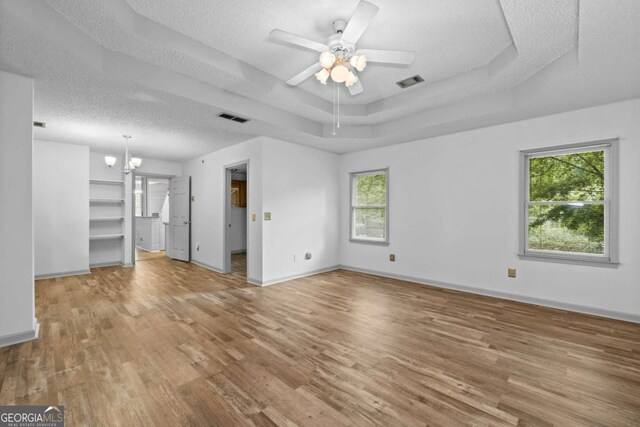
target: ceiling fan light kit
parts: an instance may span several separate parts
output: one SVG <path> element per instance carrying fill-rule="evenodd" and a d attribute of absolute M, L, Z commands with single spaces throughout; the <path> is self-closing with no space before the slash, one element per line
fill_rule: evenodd
<path fill-rule="evenodd" d="M 356 72 L 362 72 L 367 67 L 367 62 L 388 64 L 409 65 L 414 61 L 415 53 L 410 51 L 362 50 L 356 48 L 357 43 L 372 21 L 379 9 L 378 7 L 366 1 L 361 1 L 357 6 L 349 22 L 338 20 L 333 22 L 334 35 L 329 36 L 325 44 L 277 29 L 273 30 L 269 35 L 271 40 L 280 43 L 306 48 L 320 53 L 318 62 L 287 81 L 288 85 L 296 86 L 313 75 L 325 86 L 329 77 L 335 82 L 345 84 L 352 96 L 363 92 L 363 87 Z"/>
<path fill-rule="evenodd" d="M 322 85 L 326 85 L 330 76 L 334 83 L 333 106 L 333 135 L 337 135 L 337 130 L 340 126 L 339 111 L 340 89 L 335 83 L 344 83 L 352 96 L 362 93 L 364 89 L 356 72 L 361 72 L 367 67 L 367 62 L 388 64 L 409 65 L 414 61 L 415 52 L 405 51 L 371 50 L 357 50 L 356 45 L 362 35 L 368 27 L 380 8 L 366 1 L 361 1 L 357 6 L 349 22 L 338 20 L 333 22 L 333 28 L 335 33 L 328 38 L 326 43 L 321 43 L 278 29 L 272 30 L 269 35 L 271 40 L 280 43 L 304 48 L 319 52 L 318 62 L 313 64 L 287 81 L 289 85 L 296 86 L 309 78 L 313 75 Z"/>

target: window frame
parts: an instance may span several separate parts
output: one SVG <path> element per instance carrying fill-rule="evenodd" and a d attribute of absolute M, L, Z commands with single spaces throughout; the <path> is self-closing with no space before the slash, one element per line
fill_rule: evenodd
<path fill-rule="evenodd" d="M 350 208 L 349 215 L 350 215 L 349 222 L 349 241 L 353 243 L 369 244 L 374 245 L 389 246 L 389 183 L 390 179 L 389 172 L 389 168 L 388 168 L 375 169 L 362 171 L 352 172 L 349 173 L 350 184 L 349 204 Z M 354 204 L 355 188 L 354 189 L 357 176 L 376 175 L 378 174 L 385 174 L 386 178 L 385 201 L 386 202 L 384 206 L 357 206 Z M 354 237 L 355 225 L 355 213 L 357 208 L 364 209 L 378 209 L 385 208 L 385 239 L 381 240 L 358 237 Z"/>
<path fill-rule="evenodd" d="M 613 267 L 618 266 L 618 138 L 608 138 L 604 139 L 571 144 L 524 150 L 520 151 L 520 176 L 519 243 L 519 250 L 518 255 L 520 259 L 525 259 L 583 265 L 609 266 Z M 592 204 L 602 204 L 604 208 L 604 235 L 605 249 L 603 255 L 529 249 L 529 227 L 530 183 L 529 159 L 539 157 L 594 151 L 600 148 L 604 149 L 605 163 L 605 193 L 603 202 L 591 203 Z M 538 204 L 558 204 L 555 202 L 532 202 Z"/>

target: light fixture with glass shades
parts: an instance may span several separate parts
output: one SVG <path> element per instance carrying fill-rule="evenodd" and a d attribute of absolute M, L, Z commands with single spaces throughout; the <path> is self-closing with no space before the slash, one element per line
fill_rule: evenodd
<path fill-rule="evenodd" d="M 358 77 L 350 67 L 360 72 L 366 67 L 366 55 L 353 55 L 347 63 L 345 58 L 347 57 L 343 51 L 337 51 L 335 54 L 330 51 L 325 51 L 320 54 L 319 63 L 323 68 L 314 75 L 321 84 L 326 85 L 329 76 L 336 83 L 344 83 L 348 89 L 358 82 Z"/>
<path fill-rule="evenodd" d="M 288 85 L 297 86 L 313 75 L 321 84 L 325 85 L 330 77 L 335 83 L 344 83 L 351 95 L 356 95 L 364 91 L 357 73 L 364 70 L 368 62 L 401 65 L 411 65 L 416 53 L 408 51 L 357 49 L 356 44 L 371 23 L 379 8 L 373 4 L 362 0 L 357 6 L 349 22 L 338 20 L 333 23 L 334 34 L 329 37 L 325 43 L 317 42 L 282 30 L 276 29 L 270 32 L 269 36 L 272 41 L 284 44 L 303 47 L 320 53 L 319 60 L 315 63 L 287 81 Z"/>
<path fill-rule="evenodd" d="M 131 138 L 131 135 L 122 135 L 125 140 L 125 152 L 124 165 L 123 169 L 119 169 L 115 167 L 118 159 L 114 156 L 105 156 L 104 159 L 105 163 L 108 167 L 119 171 L 127 175 L 129 174 L 141 166 L 142 159 L 135 157 L 129 157 L 128 148 L 128 143 Z"/>

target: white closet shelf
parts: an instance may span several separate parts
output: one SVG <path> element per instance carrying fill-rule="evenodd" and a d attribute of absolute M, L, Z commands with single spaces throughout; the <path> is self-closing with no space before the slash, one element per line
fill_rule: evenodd
<path fill-rule="evenodd" d="M 124 199 L 106 198 L 93 198 L 95 199 L 90 199 L 90 203 L 114 203 L 119 204 L 124 202 Z"/>
<path fill-rule="evenodd" d="M 94 179 L 90 179 L 90 184 L 94 184 L 113 185 L 124 185 L 124 181 L 114 180 L 104 180 Z"/>
<path fill-rule="evenodd" d="M 124 217 L 96 217 L 94 218 L 90 218 L 90 222 L 100 222 L 119 221 L 124 220 Z"/>
<path fill-rule="evenodd" d="M 89 236 L 90 241 L 91 240 L 107 240 L 123 238 L 125 234 L 105 234 L 103 235 L 93 235 Z"/>

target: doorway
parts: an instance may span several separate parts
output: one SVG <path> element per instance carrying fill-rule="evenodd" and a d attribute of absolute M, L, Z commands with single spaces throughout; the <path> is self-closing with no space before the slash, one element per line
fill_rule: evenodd
<path fill-rule="evenodd" d="M 248 160 L 236 164 L 225 166 L 225 246 L 224 250 L 225 256 L 225 273 L 247 279 L 248 267 L 247 257 L 248 251 L 248 224 L 249 220 L 248 213 L 249 163 Z"/>
<path fill-rule="evenodd" d="M 134 216 L 135 258 L 136 262 L 162 259 L 166 258 L 167 240 L 170 208 L 169 193 L 169 177 L 145 175 L 135 175 L 134 180 Z"/>

